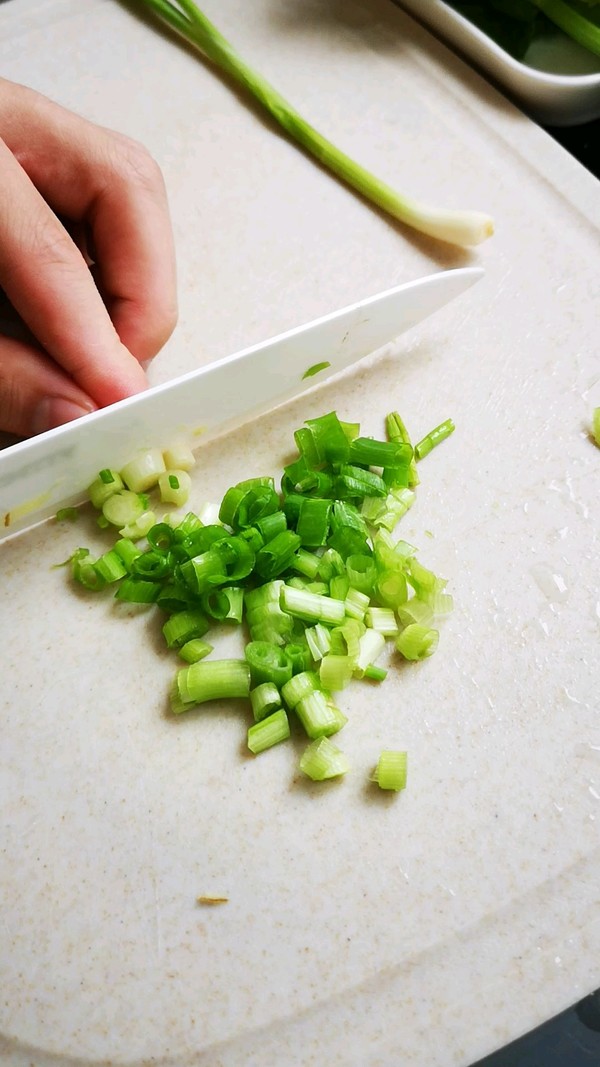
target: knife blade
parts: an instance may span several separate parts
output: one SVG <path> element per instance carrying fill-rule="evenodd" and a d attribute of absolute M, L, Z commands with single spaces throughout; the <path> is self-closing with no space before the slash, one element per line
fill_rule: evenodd
<path fill-rule="evenodd" d="M 83 502 L 87 487 L 101 468 L 120 469 L 140 448 L 164 447 L 183 440 L 195 449 L 207 441 L 266 412 L 339 373 L 405 332 L 469 288 L 484 274 L 480 268 L 460 268 L 430 275 L 391 289 L 292 330 L 75 421 L 0 451 L 0 540 L 34 526 L 54 514 L 59 508 Z M 320 360 L 324 365 L 316 376 L 306 377 L 306 372 Z"/>

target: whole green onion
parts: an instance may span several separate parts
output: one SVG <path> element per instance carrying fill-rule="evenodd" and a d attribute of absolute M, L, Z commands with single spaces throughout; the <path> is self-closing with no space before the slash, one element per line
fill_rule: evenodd
<path fill-rule="evenodd" d="M 399 194 L 337 148 L 308 123 L 267 81 L 247 64 L 191 0 L 138 0 L 140 5 L 152 11 L 257 99 L 290 136 L 321 163 L 377 206 L 401 222 L 432 237 L 461 245 L 478 244 L 493 233 L 493 220 L 487 215 L 478 211 L 440 209 Z"/>

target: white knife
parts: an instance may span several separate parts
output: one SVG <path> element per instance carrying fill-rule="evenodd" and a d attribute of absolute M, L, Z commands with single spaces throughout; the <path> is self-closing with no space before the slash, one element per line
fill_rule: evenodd
<path fill-rule="evenodd" d="M 480 268 L 462 268 L 438 273 L 397 287 L 343 309 L 85 417 L 0 451 L 0 540 L 28 528 L 55 514 L 59 508 L 83 502 L 87 487 L 102 467 L 121 468 L 140 448 L 164 447 L 182 440 L 194 447 L 250 420 L 333 376 L 394 339 L 462 293 L 484 275 Z M 319 362 L 326 364 L 315 376 L 305 377 L 306 371 Z"/>

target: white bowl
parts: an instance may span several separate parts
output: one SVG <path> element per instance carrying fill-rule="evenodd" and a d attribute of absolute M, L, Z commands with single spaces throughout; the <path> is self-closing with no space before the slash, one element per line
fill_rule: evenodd
<path fill-rule="evenodd" d="M 401 6 L 459 52 L 506 91 L 526 111 L 541 124 L 564 126 L 580 124 L 600 117 L 600 59 L 578 45 L 559 30 L 532 44 L 523 61 L 516 60 L 481 30 L 441 0 L 397 0 Z"/>

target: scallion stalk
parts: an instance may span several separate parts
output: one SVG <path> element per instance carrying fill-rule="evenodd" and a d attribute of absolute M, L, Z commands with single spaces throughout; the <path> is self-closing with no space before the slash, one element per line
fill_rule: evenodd
<path fill-rule="evenodd" d="M 284 709 L 280 709 L 261 721 L 257 722 L 248 729 L 247 741 L 249 750 L 257 754 L 289 738 L 290 730 L 288 718 Z"/>
<path fill-rule="evenodd" d="M 449 437 L 455 431 L 455 425 L 452 419 L 447 419 L 427 434 L 415 446 L 415 456 L 417 460 L 420 460 L 429 454 L 433 448 Z"/>
<path fill-rule="evenodd" d="M 258 722 L 266 718 L 281 708 L 281 696 L 278 689 L 273 683 L 265 682 L 251 689 L 250 694 L 250 699 L 255 721 Z"/>
<path fill-rule="evenodd" d="M 403 751 L 392 751 L 388 750 L 381 752 L 377 766 L 371 778 L 382 790 L 400 791 L 405 788 L 407 777 L 407 753 Z"/>
<path fill-rule="evenodd" d="M 323 691 L 316 690 L 309 693 L 298 701 L 294 709 L 309 739 L 315 739 L 325 736 L 329 737 L 338 732 L 348 720 L 343 714 L 327 697 Z"/>
<path fill-rule="evenodd" d="M 219 699 L 249 698 L 250 688 L 250 670 L 246 661 L 235 659 L 224 659 L 222 660 L 202 660 L 179 670 L 176 676 L 179 695 L 185 705 L 193 705 Z"/>
<path fill-rule="evenodd" d="M 396 648 L 407 660 L 418 661 L 431 656 L 437 648 L 439 639 L 439 631 L 414 623 L 406 627 L 399 635 L 396 640 Z"/>
<path fill-rule="evenodd" d="M 280 599 L 280 605 L 283 611 L 295 617 L 311 623 L 318 622 L 333 625 L 339 624 L 343 621 L 345 612 L 343 603 L 325 596 L 302 590 L 293 589 L 285 585 L 281 588 Z"/>
<path fill-rule="evenodd" d="M 151 10 L 258 100 L 287 133 L 323 165 L 377 206 L 401 222 L 434 238 L 461 245 L 478 244 L 493 233 L 493 220 L 487 215 L 478 211 L 440 209 L 397 193 L 393 188 L 377 178 L 337 148 L 308 123 L 264 78 L 249 66 L 191 0 L 179 0 L 179 6 L 169 0 L 139 0 L 141 5 Z"/>
<path fill-rule="evenodd" d="M 321 781 L 342 776 L 350 770 L 350 764 L 340 749 L 326 737 L 322 737 L 310 743 L 306 749 L 300 761 L 299 768 L 305 775 L 315 781 Z"/>
<path fill-rule="evenodd" d="M 196 663 L 203 659 L 212 652 L 214 647 L 209 643 L 204 641 L 199 638 L 194 638 L 189 640 L 178 649 L 178 655 L 189 664 Z"/>

